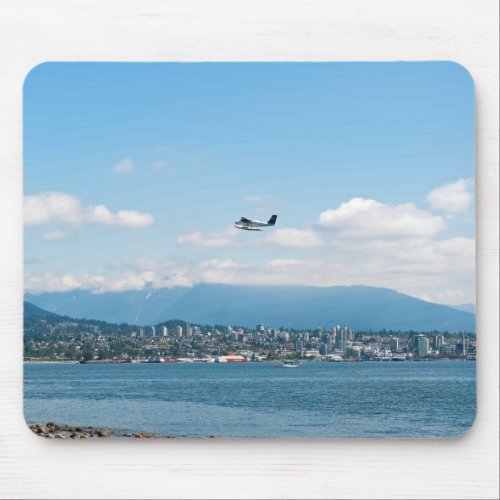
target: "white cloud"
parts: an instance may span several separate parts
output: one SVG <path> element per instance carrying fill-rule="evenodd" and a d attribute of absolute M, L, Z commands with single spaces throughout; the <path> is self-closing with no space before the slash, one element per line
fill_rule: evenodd
<path fill-rule="evenodd" d="M 227 246 L 233 243 L 236 237 L 235 228 L 229 227 L 221 232 L 203 233 L 200 231 L 196 231 L 184 234 L 177 238 L 177 244 L 189 244 L 204 247 L 220 247 Z"/>
<path fill-rule="evenodd" d="M 436 293 L 435 302 L 443 304 L 459 305 L 465 303 L 467 298 L 466 297 L 463 289 L 460 288 L 456 289 L 445 289 L 444 291 Z M 470 300 L 470 296 L 468 299 Z"/>
<path fill-rule="evenodd" d="M 438 233 L 445 228 L 445 219 L 408 203 L 394 206 L 363 198 L 354 198 L 334 209 L 326 210 L 320 214 L 316 228 L 268 228 L 264 233 L 246 234 L 230 226 L 223 231 L 206 233 L 197 230 L 177 237 L 177 243 L 209 248 L 240 244 L 239 252 L 231 256 L 236 260 L 211 258 L 220 252 L 208 251 L 200 262 L 182 262 L 182 254 L 175 260 L 155 260 L 145 257 L 138 259 L 131 264 L 123 263 L 111 272 L 125 271 L 120 276 L 110 277 L 87 275 L 80 277 L 69 275 L 26 279 L 27 290 L 65 290 L 72 287 L 90 289 L 94 292 L 136 290 L 150 285 L 154 287 L 191 286 L 197 283 L 334 286 L 339 285 L 369 285 L 389 288 L 434 302 L 449 304 L 474 302 L 475 240 L 461 236 L 437 239 Z M 82 209 L 78 200 L 64 198 L 59 205 L 74 207 L 64 215 L 98 223 L 121 225 L 134 224 L 130 211 L 112 212 L 103 205 Z M 55 203 L 48 203 L 43 221 L 56 219 Z M 139 216 L 134 222 L 139 225 L 145 221 Z M 302 249 L 319 248 L 313 252 L 305 253 Z"/>
<path fill-rule="evenodd" d="M 65 292 L 77 289 L 89 290 L 94 293 L 117 292 L 136 290 L 141 290 L 152 286 L 156 288 L 179 286 L 192 286 L 192 281 L 180 272 L 173 273 L 171 276 L 160 276 L 152 271 L 137 272 L 133 271 L 126 271 L 119 276 L 107 277 L 95 274 L 73 275 L 69 274 L 57 275 L 53 273 L 45 273 L 35 276 L 27 276 L 25 279 L 25 291 L 34 294 L 45 292 Z"/>
<path fill-rule="evenodd" d="M 276 268 L 291 267 L 301 265 L 303 264 L 303 261 L 299 259 L 273 259 L 267 263 L 267 267 L 268 266 L 272 268 Z"/>
<path fill-rule="evenodd" d="M 55 192 L 44 192 L 39 194 L 26 196 L 24 198 L 24 223 L 27 225 L 37 225 L 46 223 L 55 220 L 71 224 L 75 224 L 80 222 L 81 218 L 82 209 L 80 200 L 75 196 L 70 194 Z"/>
<path fill-rule="evenodd" d="M 79 198 L 71 194 L 55 192 L 46 192 L 35 195 L 24 196 L 24 221 L 27 226 L 39 225 L 51 222 L 60 222 L 73 225 L 84 224 L 97 224 L 112 225 L 129 228 L 139 228 L 148 226 L 154 223 L 154 219 L 151 214 L 139 212 L 134 210 L 120 210 L 114 213 L 104 205 L 93 205 L 83 208 Z M 46 233 L 45 238 L 50 239 L 57 239 L 63 232 Z"/>
<path fill-rule="evenodd" d="M 383 204 L 371 199 L 354 198 L 342 204 L 336 209 L 328 209 L 321 213 L 318 222 L 319 227 L 336 231 L 340 237 L 347 237 L 355 239 L 387 239 L 424 238 L 430 238 L 446 227 L 443 218 L 419 209 L 412 202 L 394 206 Z"/>
<path fill-rule="evenodd" d="M 450 214 L 453 214 L 467 211 L 469 208 L 473 199 L 473 181 L 470 179 L 459 179 L 458 181 L 437 188 L 430 192 L 427 197 L 427 201 L 432 208 L 440 209 Z"/>
<path fill-rule="evenodd" d="M 65 292 L 80 288 L 91 290 L 98 288 L 104 284 L 106 280 L 103 276 L 87 274 L 78 277 L 68 274 L 58 275 L 51 273 L 44 273 L 34 276 L 27 276 L 25 279 L 25 291 L 32 293 L 51 292 Z"/>
<path fill-rule="evenodd" d="M 285 228 L 281 228 L 279 229 L 275 229 L 266 236 L 265 241 L 280 246 L 303 248 L 313 248 L 321 246 L 323 243 L 321 239 L 313 230 L 307 229 Z"/>
<path fill-rule="evenodd" d="M 200 264 L 201 269 L 202 268 L 210 268 L 225 269 L 237 267 L 243 267 L 233 261 L 229 259 L 222 260 L 214 259 L 210 259 L 212 260 L 205 261 Z"/>
<path fill-rule="evenodd" d="M 50 231 L 42 235 L 42 238 L 48 240 L 59 240 L 63 239 L 67 237 L 67 233 L 63 231 L 57 230 L 53 230 L 55 231 Z"/>
<path fill-rule="evenodd" d="M 133 172 L 135 168 L 135 164 L 132 160 L 128 158 L 124 158 L 117 163 L 112 167 L 113 172 L 120 175 L 125 175 L 129 174 Z"/>
<path fill-rule="evenodd" d="M 391 288 L 429 301 L 447 304 L 474 302 L 474 265 L 475 243 L 473 239 L 458 237 L 436 241 L 414 240 L 391 241 L 387 244 L 363 244 L 354 252 L 350 246 L 339 244 L 330 255 L 317 255 L 313 258 L 277 258 L 267 261 L 249 261 L 243 257 L 238 261 L 230 259 L 214 259 L 189 263 L 171 260 L 162 261 L 145 258 L 138 259 L 130 265 L 122 264 L 121 268 L 128 270 L 116 276 L 85 275 L 81 276 L 67 275 L 59 276 L 48 274 L 26 278 L 26 290 L 35 293 L 42 291 L 66 291 L 77 288 L 89 289 L 96 293 L 111 291 L 139 290 L 151 285 L 156 288 L 179 286 L 191 286 L 197 283 L 213 283 L 259 285 L 308 285 L 312 286 L 367 285 Z"/>
<path fill-rule="evenodd" d="M 111 211 L 104 205 L 94 205 L 87 208 L 85 215 L 85 220 L 90 223 L 95 223 L 99 224 L 112 225 L 129 228 L 139 228 L 149 226 L 154 223 L 154 219 L 152 215 L 147 213 L 143 213 L 133 210 L 120 210 L 115 213 Z"/>

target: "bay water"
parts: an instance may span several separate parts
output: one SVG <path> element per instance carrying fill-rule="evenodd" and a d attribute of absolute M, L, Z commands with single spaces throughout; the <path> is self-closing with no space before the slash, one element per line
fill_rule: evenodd
<path fill-rule="evenodd" d="M 261 438 L 449 438 L 460 436 L 472 425 L 476 412 L 476 361 L 442 361 L 414 362 L 304 362 L 299 368 L 279 368 L 272 362 L 250 363 L 192 363 L 84 365 L 74 364 L 26 363 L 24 367 L 24 412 L 27 423 L 46 422 L 84 426 L 105 427 L 132 432 L 145 432 L 186 437 Z"/>

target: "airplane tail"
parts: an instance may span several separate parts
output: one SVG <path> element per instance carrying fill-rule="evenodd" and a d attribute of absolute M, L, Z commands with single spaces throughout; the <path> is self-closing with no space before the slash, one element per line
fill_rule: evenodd
<path fill-rule="evenodd" d="M 277 215 L 271 215 L 273 216 L 269 219 L 268 224 L 273 225 L 275 225 L 277 219 Z"/>

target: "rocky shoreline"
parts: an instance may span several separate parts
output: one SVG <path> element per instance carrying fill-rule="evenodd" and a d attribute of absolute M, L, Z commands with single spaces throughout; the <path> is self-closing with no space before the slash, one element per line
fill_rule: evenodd
<path fill-rule="evenodd" d="M 177 436 L 172 435 L 162 435 L 145 432 L 139 432 L 135 433 L 122 431 L 103 427 L 99 428 L 87 426 L 73 426 L 65 424 L 60 425 L 53 422 L 49 422 L 45 424 L 39 423 L 29 425 L 29 428 L 36 434 L 43 437 L 51 439 L 90 439 L 113 438 L 147 439 L 154 438 L 168 438 L 172 439 Z M 209 438 L 215 438 L 215 435 L 210 435 Z"/>

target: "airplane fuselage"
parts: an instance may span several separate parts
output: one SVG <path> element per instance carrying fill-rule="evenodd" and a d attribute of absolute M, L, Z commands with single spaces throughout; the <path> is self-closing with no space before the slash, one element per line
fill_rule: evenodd
<path fill-rule="evenodd" d="M 262 231 L 261 227 L 265 227 L 274 226 L 277 218 L 277 216 L 273 215 L 268 222 L 263 222 L 261 221 L 248 219 L 242 216 L 241 219 L 235 222 L 234 226 L 240 229 L 252 231 Z"/>

